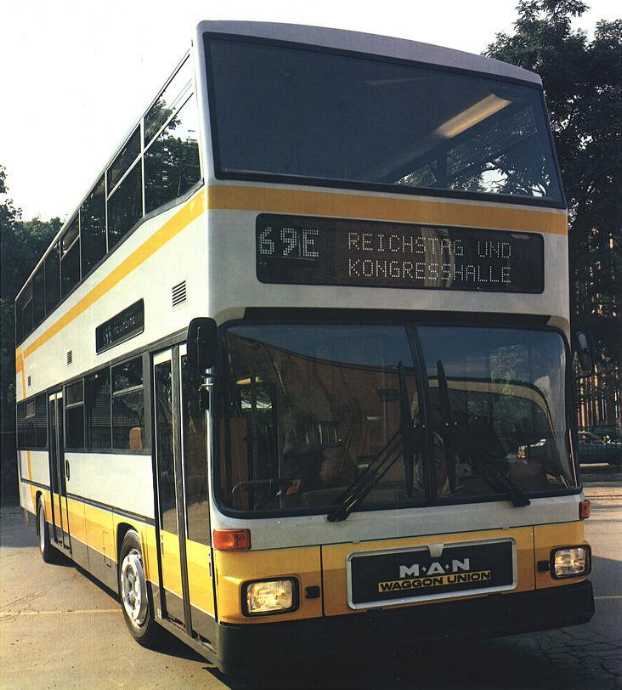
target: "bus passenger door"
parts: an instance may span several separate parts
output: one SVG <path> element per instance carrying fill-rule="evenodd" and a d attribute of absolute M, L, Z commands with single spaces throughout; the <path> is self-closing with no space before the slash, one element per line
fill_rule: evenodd
<path fill-rule="evenodd" d="M 64 449 L 63 406 L 63 395 L 61 391 L 50 395 L 48 399 L 48 408 L 50 479 L 52 498 L 52 510 L 53 532 L 52 537 L 55 543 L 69 551 L 71 550 L 66 489 L 66 483 Z"/>
<path fill-rule="evenodd" d="M 191 626 L 185 546 L 185 522 L 183 512 L 183 477 L 181 467 L 181 448 L 179 402 L 179 369 L 173 365 L 177 358 L 177 347 L 156 354 L 153 358 L 153 378 L 154 442 L 157 487 L 159 540 L 158 538 L 158 556 L 160 576 L 160 596 L 162 616 L 184 627 L 187 633 L 191 634 Z"/>

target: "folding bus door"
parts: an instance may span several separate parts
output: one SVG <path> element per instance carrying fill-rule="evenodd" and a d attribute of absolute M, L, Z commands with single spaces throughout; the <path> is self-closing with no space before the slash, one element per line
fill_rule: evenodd
<path fill-rule="evenodd" d="M 181 452 L 179 402 L 179 368 L 173 364 L 177 359 L 177 347 L 156 354 L 153 358 L 153 371 L 154 443 L 157 484 L 159 537 L 158 542 L 160 573 L 162 616 L 184 627 L 187 633 L 191 634 L 191 626 L 185 546 L 186 542 L 183 498 L 183 479 L 181 465 Z"/>
<path fill-rule="evenodd" d="M 53 531 L 52 538 L 55 543 L 70 551 L 71 549 L 66 486 L 66 463 L 64 455 L 63 401 L 63 395 L 61 391 L 48 396 L 48 411 L 50 478 L 52 497 L 52 509 Z"/>

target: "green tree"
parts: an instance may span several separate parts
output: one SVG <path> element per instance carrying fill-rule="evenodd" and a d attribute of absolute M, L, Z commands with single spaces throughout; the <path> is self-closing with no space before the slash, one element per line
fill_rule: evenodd
<path fill-rule="evenodd" d="M 622 19 L 598 22 L 593 39 L 589 40 L 585 33 L 572 27 L 573 18 L 581 16 L 588 8 L 582 0 L 520 0 L 513 34 L 499 34 L 487 50 L 487 55 L 536 71 L 542 78 L 569 208 L 571 271 L 571 305 L 574 330 L 587 330 L 592 335 L 596 348 L 598 377 L 593 383 L 598 389 L 593 393 L 605 401 L 607 410 L 605 423 L 621 422 L 615 398 L 620 398 L 622 359 L 622 195 L 619 188 L 622 177 Z"/>
<path fill-rule="evenodd" d="M 37 219 L 26 222 L 22 221 L 20 209 L 16 209 L 8 194 L 5 168 L 0 165 L 0 265 L 1 269 L 0 286 L 0 430 L 1 434 L 0 455 L 0 487 L 3 501 L 14 498 L 16 490 L 15 417 L 15 345 L 14 300 L 17 293 L 54 235 L 60 228 L 60 220 L 55 218 L 48 222 Z"/>

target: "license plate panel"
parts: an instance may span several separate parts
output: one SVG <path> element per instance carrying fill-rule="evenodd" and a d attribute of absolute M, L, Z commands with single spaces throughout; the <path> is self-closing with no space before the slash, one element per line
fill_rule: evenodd
<path fill-rule="evenodd" d="M 516 547 L 513 539 L 501 539 L 482 542 L 462 542 L 444 545 L 441 556 L 432 557 L 428 546 L 412 548 L 350 554 L 348 558 L 348 603 L 351 608 L 373 608 L 407 603 L 504 591 L 515 589 L 517 583 L 516 566 Z"/>

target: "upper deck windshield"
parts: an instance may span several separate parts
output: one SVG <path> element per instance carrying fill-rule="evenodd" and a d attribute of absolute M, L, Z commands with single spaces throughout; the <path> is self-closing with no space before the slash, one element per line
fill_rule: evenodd
<path fill-rule="evenodd" d="M 357 509 L 399 507 L 505 498 L 511 485 L 529 495 L 547 495 L 577 487 L 567 448 L 565 389 L 566 353 L 561 335 L 553 331 L 427 325 L 416 327 L 395 323 L 391 325 L 235 325 L 226 330 L 225 342 L 228 367 L 225 386 L 225 422 L 218 481 L 220 499 L 225 508 L 246 513 L 329 512 L 349 485 L 381 455 L 392 453 L 394 461 Z"/>
<path fill-rule="evenodd" d="M 207 48 L 216 173 L 223 178 L 279 178 L 284 181 L 382 188 L 395 192 L 418 191 L 478 194 L 529 199 L 560 207 L 562 197 L 550 140 L 541 89 L 496 78 L 374 57 L 242 39 L 208 36 Z"/>

